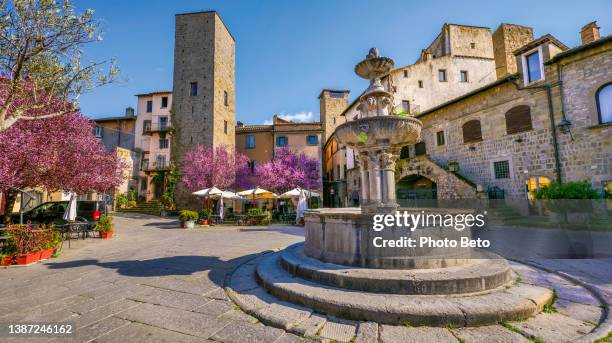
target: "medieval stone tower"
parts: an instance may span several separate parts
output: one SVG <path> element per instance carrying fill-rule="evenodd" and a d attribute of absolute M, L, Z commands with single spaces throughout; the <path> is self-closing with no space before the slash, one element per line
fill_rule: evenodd
<path fill-rule="evenodd" d="M 179 166 L 186 152 L 199 144 L 210 147 L 224 146 L 233 151 L 235 143 L 235 40 L 217 13 L 212 11 L 176 15 L 173 92 L 173 111 L 172 120 L 175 130 L 172 147 L 172 161 Z M 196 207 L 195 200 L 179 181 L 177 188 L 177 205 L 182 208 Z"/>
<path fill-rule="evenodd" d="M 340 114 L 348 107 L 349 101 L 348 95 L 350 91 L 346 90 L 339 90 L 323 89 L 319 96 L 320 106 L 320 119 L 323 130 L 323 137 L 322 144 L 324 144 L 333 133 L 335 131 L 336 127 L 346 122 L 346 118 Z"/>
<path fill-rule="evenodd" d="M 493 34 L 494 57 L 496 66 L 496 74 L 498 79 L 517 72 L 517 65 L 515 57 L 513 53 L 515 50 L 525 45 L 533 40 L 533 28 L 518 25 L 502 23 Z"/>

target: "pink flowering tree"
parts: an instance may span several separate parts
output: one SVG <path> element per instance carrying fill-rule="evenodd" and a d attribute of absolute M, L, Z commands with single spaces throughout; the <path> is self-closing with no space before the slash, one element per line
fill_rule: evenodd
<path fill-rule="evenodd" d="M 0 191 L 6 194 L 6 220 L 20 189 L 31 187 L 41 187 L 49 191 L 72 191 L 78 193 L 85 193 L 91 191 L 107 191 L 116 187 L 123 181 L 122 170 L 124 165 L 114 153 L 107 152 L 102 144 L 93 134 L 93 123 L 78 112 L 74 110 L 66 115 L 35 121 L 19 121 L 0 134 Z"/>
<path fill-rule="evenodd" d="M 320 189 L 321 186 L 319 172 L 319 164 L 317 159 L 309 157 L 304 153 L 296 154 L 285 147 L 276 151 L 274 159 L 270 161 L 257 166 L 255 172 L 259 185 L 264 188 L 276 192 L 284 192 L 292 189 L 298 187 L 305 189 Z"/>
<path fill-rule="evenodd" d="M 248 158 L 241 154 L 229 150 L 224 147 L 211 148 L 197 145 L 194 149 L 186 153 L 184 160 L 181 166 L 182 175 L 182 180 L 188 190 L 193 191 L 213 187 L 213 186 L 223 190 L 231 188 L 247 186 L 247 177 L 249 173 Z"/>

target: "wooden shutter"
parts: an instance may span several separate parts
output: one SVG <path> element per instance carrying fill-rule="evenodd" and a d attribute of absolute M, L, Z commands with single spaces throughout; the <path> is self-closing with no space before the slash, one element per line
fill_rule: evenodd
<path fill-rule="evenodd" d="M 530 112 L 530 107 L 526 105 L 520 105 L 509 110 L 505 115 L 507 134 L 511 134 L 526 131 L 532 130 L 532 124 Z"/>
<path fill-rule="evenodd" d="M 481 125 L 479 120 L 472 120 L 465 123 L 462 128 L 463 130 L 463 139 L 464 143 L 473 142 L 482 140 Z"/>

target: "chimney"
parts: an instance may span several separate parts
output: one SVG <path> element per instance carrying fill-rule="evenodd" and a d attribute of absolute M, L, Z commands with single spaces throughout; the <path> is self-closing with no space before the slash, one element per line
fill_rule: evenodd
<path fill-rule="evenodd" d="M 243 127 L 244 125 L 245 124 L 241 121 L 237 121 L 236 126 L 239 127 Z"/>
<path fill-rule="evenodd" d="M 130 107 L 127 107 L 125 110 L 125 116 L 128 117 L 134 117 L 134 108 Z"/>
<path fill-rule="evenodd" d="M 580 30 L 581 40 L 583 45 L 588 44 L 599 39 L 600 39 L 600 27 L 597 26 L 596 21 L 594 21 L 589 23 L 582 27 L 581 32 Z"/>
<path fill-rule="evenodd" d="M 517 68 L 516 58 L 513 53 L 517 49 L 527 44 L 533 40 L 533 28 L 518 25 L 502 23 L 495 31 L 492 36 L 494 55 L 497 79 L 500 79 L 508 75 L 516 73 L 518 69 Z"/>

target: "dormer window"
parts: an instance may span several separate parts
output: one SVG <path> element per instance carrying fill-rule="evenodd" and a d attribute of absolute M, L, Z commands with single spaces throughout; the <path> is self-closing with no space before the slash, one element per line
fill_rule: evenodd
<path fill-rule="evenodd" d="M 528 52 L 523 55 L 523 71 L 525 79 L 525 83 L 527 84 L 542 80 L 544 79 L 543 70 L 543 66 L 541 46 L 537 48 Z"/>

